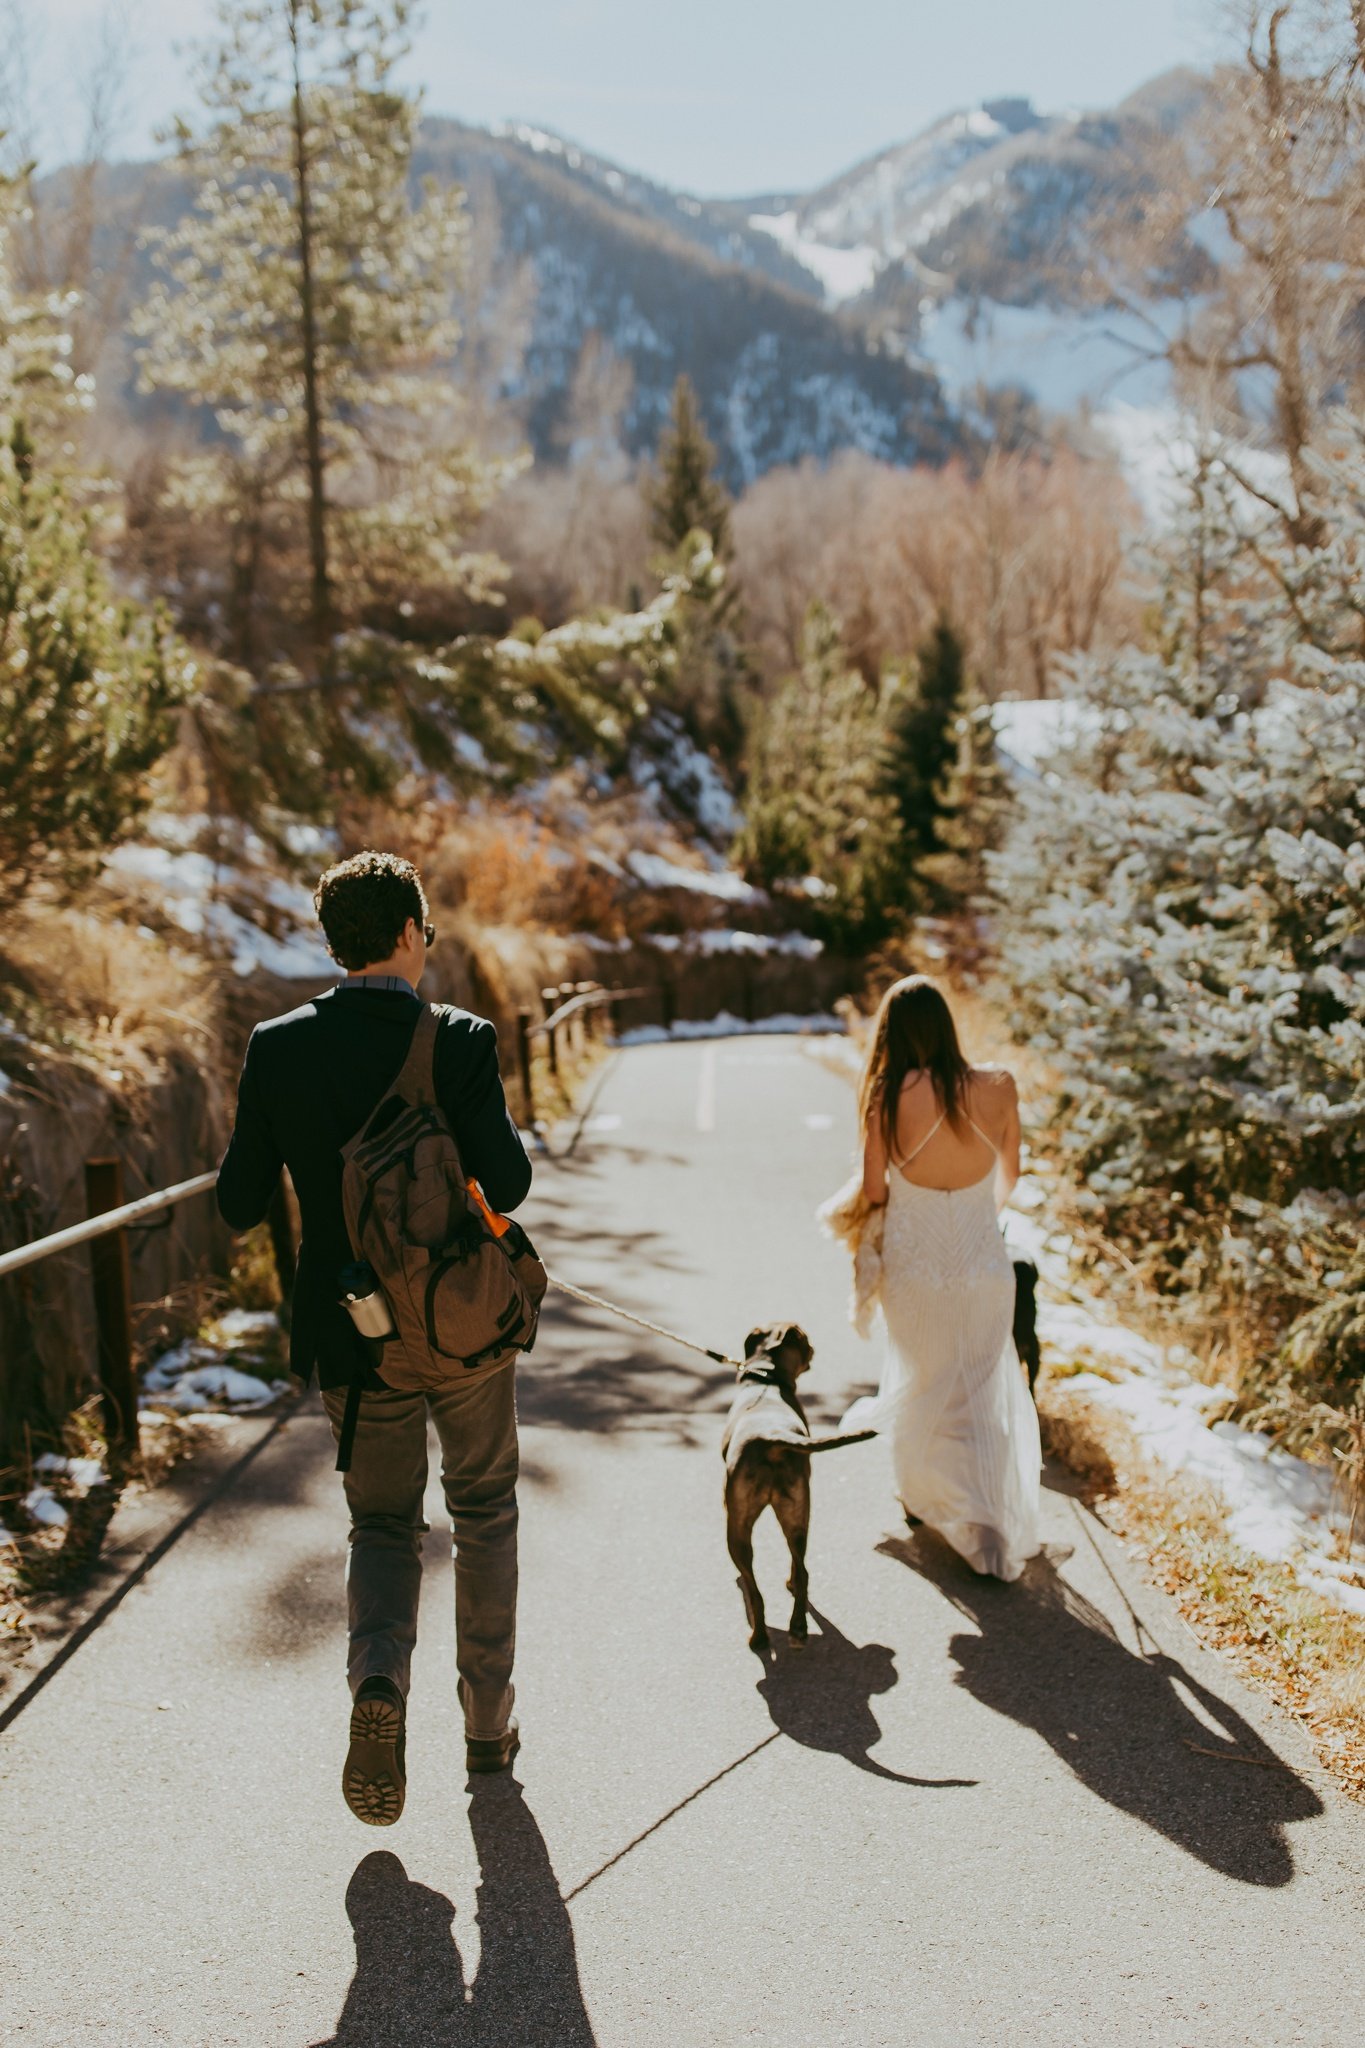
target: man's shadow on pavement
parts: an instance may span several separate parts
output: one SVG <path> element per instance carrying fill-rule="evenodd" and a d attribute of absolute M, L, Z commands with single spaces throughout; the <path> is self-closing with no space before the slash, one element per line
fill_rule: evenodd
<path fill-rule="evenodd" d="M 1045 1557 L 1035 1558 L 1014 1585 L 977 1576 L 937 1535 L 922 1529 L 912 1538 L 886 1538 L 877 1548 L 928 1579 L 980 1632 L 955 1635 L 949 1648 L 959 1667 L 956 1681 L 986 1706 L 1036 1731 L 1077 1778 L 1107 1803 L 1134 1816 L 1213 1869 L 1244 1882 L 1273 1888 L 1291 1882 L 1295 1863 L 1283 1828 L 1323 1812 L 1318 1797 L 1237 1712 L 1162 1651 L 1145 1657 L 1124 1647 L 1104 1615 L 1064 1580 Z"/>
<path fill-rule="evenodd" d="M 321 2048 L 522 2048 L 529 2042 L 554 2042 L 557 2048 L 593 2048 L 595 2037 L 581 1994 L 572 1927 L 539 1829 L 515 1781 L 503 1778 L 473 1787 L 470 1820 L 480 1867 L 477 1909 L 481 1954 L 472 1987 L 453 1930 L 455 1908 L 447 1897 L 408 1878 L 400 1859 L 390 1851 L 373 1851 L 355 1868 L 345 1901 L 356 1939 L 356 1970 L 335 2033 Z"/>
<path fill-rule="evenodd" d="M 978 1781 L 965 1779 L 926 1779 L 903 1775 L 879 1763 L 869 1753 L 882 1734 L 871 1706 L 872 1696 L 890 1691 L 898 1681 L 893 1650 L 881 1643 L 854 1644 L 812 1606 L 809 1611 L 821 1630 L 804 1649 L 792 1649 L 790 1638 L 766 1659 L 766 1674 L 757 1687 L 778 1730 L 801 1745 L 841 1755 L 863 1771 L 887 1780 L 928 1789 L 971 1788 Z"/>

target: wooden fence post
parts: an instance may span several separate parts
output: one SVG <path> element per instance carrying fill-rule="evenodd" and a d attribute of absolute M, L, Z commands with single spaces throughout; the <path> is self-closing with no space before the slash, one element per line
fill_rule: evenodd
<path fill-rule="evenodd" d="M 127 1234 L 121 1229 L 91 1241 L 93 1289 L 97 1329 L 99 1374 L 106 1436 L 111 1452 L 123 1453 L 136 1449 L 138 1438 L 137 1388 L 133 1367 L 131 1283 Z M 85 1171 L 87 1216 L 94 1217 L 124 1205 L 122 1161 L 118 1157 L 88 1160 Z"/>
<path fill-rule="evenodd" d="M 551 1075 L 557 1077 L 558 1073 L 558 1052 L 556 1032 L 552 1028 L 547 1034 L 547 1054 Z M 541 995 L 546 1020 L 550 1017 L 558 1006 L 559 994 L 557 987 L 550 986 L 542 988 Z"/>
<path fill-rule="evenodd" d="M 524 1101 L 524 1119 L 528 1128 L 534 1125 L 534 1101 L 532 1071 L 531 1038 L 532 1014 L 529 1009 L 520 1008 L 517 1015 L 517 1034 L 518 1062 Z"/>

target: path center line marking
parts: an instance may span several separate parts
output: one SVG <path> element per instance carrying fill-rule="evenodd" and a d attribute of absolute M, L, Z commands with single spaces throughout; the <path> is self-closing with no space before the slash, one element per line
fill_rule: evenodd
<path fill-rule="evenodd" d="M 716 1113 L 716 1081 L 717 1059 L 715 1045 L 708 1045 L 704 1052 L 700 1068 L 696 1112 L 696 1129 L 701 1132 L 714 1132 Z"/>

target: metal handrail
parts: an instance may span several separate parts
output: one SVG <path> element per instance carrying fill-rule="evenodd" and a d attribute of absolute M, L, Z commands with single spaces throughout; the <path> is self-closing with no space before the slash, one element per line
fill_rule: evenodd
<path fill-rule="evenodd" d="M 540 1022 L 528 1024 L 528 1036 L 535 1037 L 548 1034 L 579 1012 L 620 1001 L 640 998 L 652 992 L 645 988 L 621 989 L 597 988 L 575 994 Z"/>
<path fill-rule="evenodd" d="M 212 1188 L 220 1177 L 216 1168 L 170 1187 L 152 1193 L 80 1223 L 0 1254 L 0 1278 L 20 1270 L 45 1258 L 124 1228 Z"/>

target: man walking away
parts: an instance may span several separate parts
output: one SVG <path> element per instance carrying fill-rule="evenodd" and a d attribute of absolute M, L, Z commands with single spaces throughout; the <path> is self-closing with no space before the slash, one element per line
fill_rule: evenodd
<path fill-rule="evenodd" d="M 343 1208 L 341 1149 L 365 1124 L 403 1068 L 423 1004 L 416 993 L 435 935 L 419 875 L 409 861 L 369 850 L 327 870 L 314 899 L 329 949 L 346 974 L 336 988 L 253 1031 L 242 1070 L 235 1125 L 217 1184 L 218 1207 L 231 1228 L 245 1230 L 264 1220 L 284 1165 L 289 1169 L 301 1210 L 302 1238 L 292 1309 L 290 1370 L 307 1385 L 316 1366 L 328 1415 L 339 1442 L 351 1379 L 360 1373 L 359 1413 L 345 1489 L 351 1520 L 348 1573 L 349 1677 L 353 1703 L 343 1794 L 358 1819 L 383 1826 L 399 1818 L 405 1795 L 405 1715 L 418 1606 L 429 1412 L 440 1436 L 444 1493 L 454 1535 L 457 1659 L 469 1771 L 497 1771 L 509 1766 L 520 1742 L 511 1709 L 517 1578 L 517 1440 L 513 1366 L 425 1394 L 386 1388 L 340 1301 L 339 1275 L 354 1257 Z M 532 1169 L 505 1102 L 492 1023 L 452 1007 L 436 1006 L 435 1093 L 458 1146 L 464 1171 L 478 1180 L 495 1211 L 511 1211 L 528 1193 Z"/>

